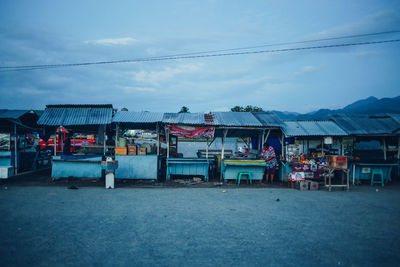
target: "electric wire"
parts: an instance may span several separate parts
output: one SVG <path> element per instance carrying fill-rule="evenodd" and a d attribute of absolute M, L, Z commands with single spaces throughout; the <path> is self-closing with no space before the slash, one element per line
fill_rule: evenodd
<path fill-rule="evenodd" d="M 246 51 L 240 52 L 220 53 L 202 54 L 186 55 L 170 56 L 147 58 L 130 59 L 110 61 L 89 62 L 77 63 L 54 64 L 42 65 L 21 66 L 13 67 L 0 67 L 1 68 L 0 72 L 21 71 L 44 69 L 64 67 L 72 67 L 81 66 L 98 65 L 141 62 L 158 61 L 185 59 L 203 58 L 218 57 L 229 56 L 246 55 L 253 54 L 272 53 L 283 52 L 296 51 L 331 48 L 345 47 L 365 45 L 380 44 L 400 42 L 400 39 L 392 39 L 390 40 L 371 41 L 365 42 L 347 43 L 337 44 L 333 44 L 314 46 L 301 47 L 266 50 Z"/>

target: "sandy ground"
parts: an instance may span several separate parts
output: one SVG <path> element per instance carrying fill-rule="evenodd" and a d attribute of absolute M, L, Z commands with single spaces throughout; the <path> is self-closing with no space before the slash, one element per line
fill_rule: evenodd
<path fill-rule="evenodd" d="M 10 183 L 0 185 L 0 266 L 75 266 L 79 265 L 102 266 L 150 266 L 154 265 L 169 266 L 368 266 L 400 266 L 400 185 L 388 185 L 383 188 L 366 186 L 352 187 L 350 192 L 339 191 L 327 192 L 323 190 L 302 192 L 285 188 L 254 188 L 229 186 L 225 188 L 125 188 L 106 190 L 99 186 L 79 186 L 78 190 L 67 189 L 67 185 L 45 186 Z"/>

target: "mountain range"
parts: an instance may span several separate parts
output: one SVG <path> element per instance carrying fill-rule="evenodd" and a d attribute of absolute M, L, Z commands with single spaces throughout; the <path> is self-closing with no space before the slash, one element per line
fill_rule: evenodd
<path fill-rule="evenodd" d="M 325 120 L 329 119 L 329 116 L 335 114 L 367 114 L 390 113 L 400 113 L 400 96 L 395 97 L 391 98 L 383 98 L 379 99 L 373 96 L 372 96 L 365 99 L 359 100 L 341 109 L 319 109 L 319 110 L 303 114 L 298 113 L 294 112 L 278 111 L 273 111 L 283 120 Z"/>

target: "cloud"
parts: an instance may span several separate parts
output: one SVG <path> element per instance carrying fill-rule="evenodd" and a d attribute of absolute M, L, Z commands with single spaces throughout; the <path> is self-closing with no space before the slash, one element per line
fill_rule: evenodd
<path fill-rule="evenodd" d="M 155 92 L 156 90 L 156 88 L 150 87 L 134 87 L 126 86 L 128 87 L 123 87 L 124 91 L 128 93 L 133 91 L 144 92 Z"/>
<path fill-rule="evenodd" d="M 162 70 L 158 71 L 141 71 L 132 73 L 132 79 L 137 82 L 148 84 L 157 85 L 162 82 L 166 81 L 173 78 L 178 75 L 193 73 L 200 71 L 202 68 L 203 64 L 184 64 L 173 67 L 166 67 Z"/>
<path fill-rule="evenodd" d="M 123 38 L 109 38 L 105 39 L 93 40 L 84 41 L 84 43 L 89 44 L 108 45 L 127 45 L 137 43 L 137 40 L 133 38 L 129 37 L 125 37 Z"/>
<path fill-rule="evenodd" d="M 296 75 L 300 75 L 314 72 L 318 70 L 319 68 L 315 66 L 304 66 L 300 71 L 293 73 Z"/>
<path fill-rule="evenodd" d="M 326 38 L 338 36 L 355 35 L 360 34 L 380 32 L 384 32 L 394 30 L 398 30 L 400 27 L 400 15 L 399 11 L 393 10 L 383 10 L 371 15 L 365 17 L 361 20 L 327 29 L 312 35 L 313 38 Z M 371 35 L 373 36 L 362 37 L 362 40 L 382 39 L 382 35 Z M 343 42 L 343 40 L 339 40 L 338 42 Z M 389 35 L 383 35 L 386 37 Z M 350 40 L 354 40 L 353 38 Z"/>

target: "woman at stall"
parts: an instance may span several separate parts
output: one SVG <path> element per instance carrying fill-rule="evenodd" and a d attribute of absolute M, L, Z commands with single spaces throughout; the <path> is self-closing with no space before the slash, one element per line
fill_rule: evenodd
<path fill-rule="evenodd" d="M 276 155 L 273 147 L 268 144 L 269 143 L 264 143 L 262 153 L 261 151 L 260 158 L 265 160 L 266 164 L 266 182 L 267 184 L 269 180 L 269 176 L 271 176 L 271 184 L 273 183 L 275 171 L 276 171 L 277 163 Z"/>

